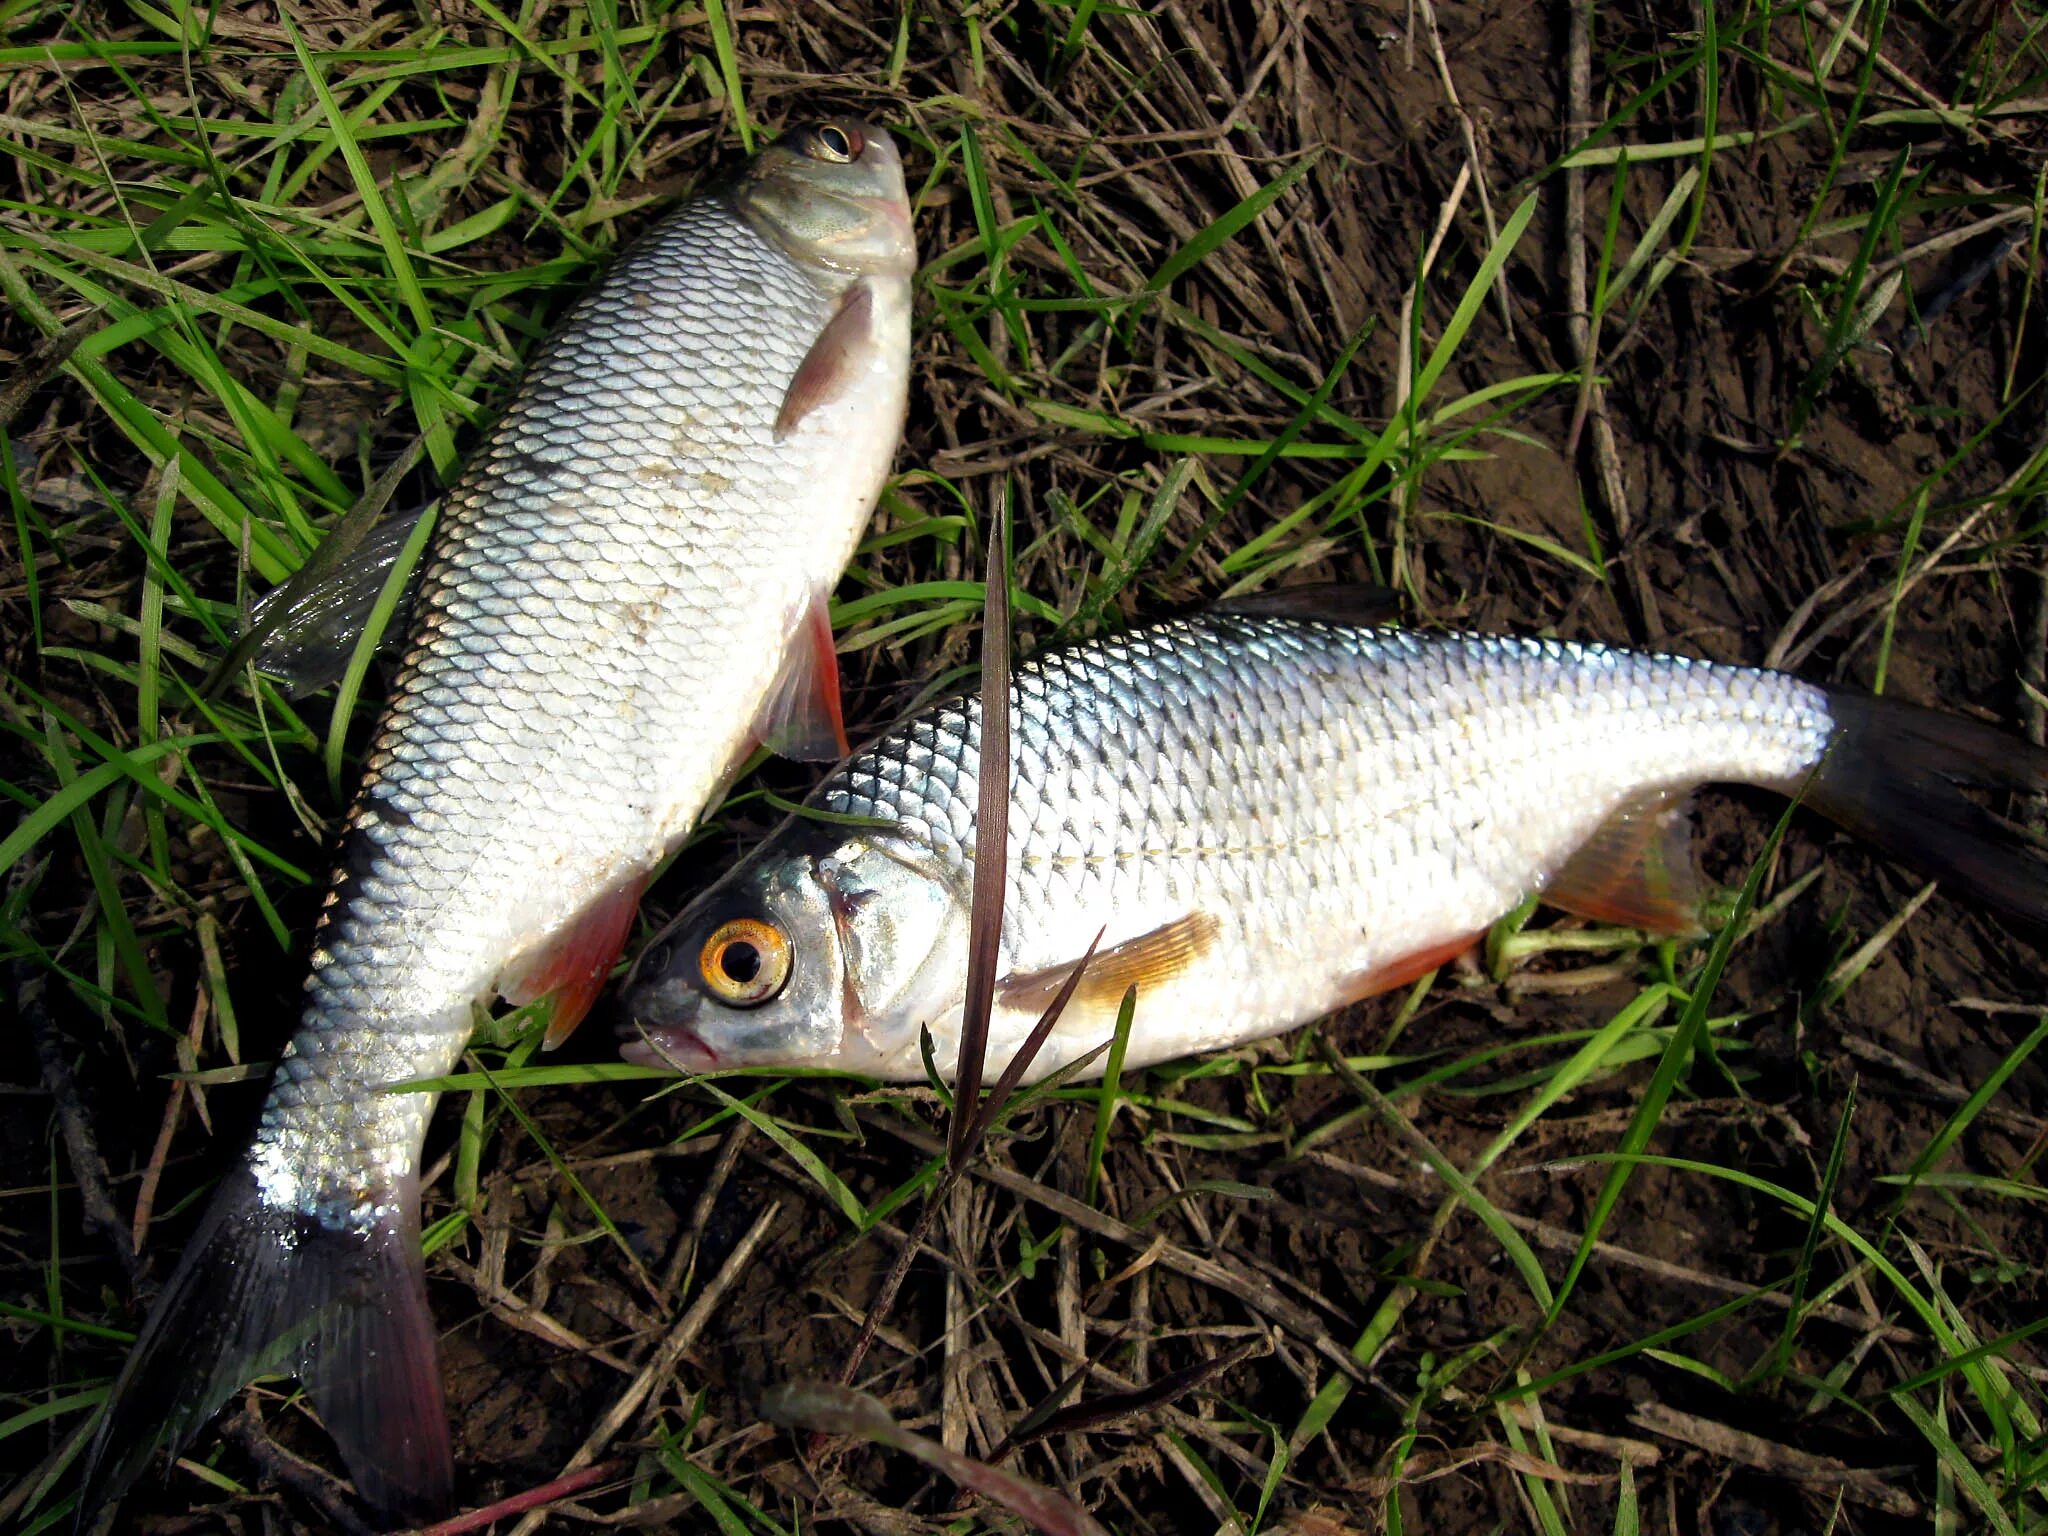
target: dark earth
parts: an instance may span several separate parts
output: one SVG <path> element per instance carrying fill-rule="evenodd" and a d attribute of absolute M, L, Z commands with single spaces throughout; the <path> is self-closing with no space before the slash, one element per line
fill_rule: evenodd
<path fill-rule="evenodd" d="M 1395 582 L 1427 622 L 1566 635 L 1779 666 L 2041 734 L 2043 387 L 2041 15 L 2019 4 L 1878 12 L 1815 82 L 1834 24 L 1817 4 L 1721 14 L 1713 72 L 1694 9 L 1600 7 L 1576 113 L 1566 5 L 1164 4 L 1096 11 L 1070 51 L 1071 8 L 995 5 L 967 14 L 819 3 L 732 11 L 749 113 L 768 126 L 830 107 L 887 121 L 905 142 L 925 258 L 910 431 L 878 530 L 1014 503 L 1020 589 L 1065 614 L 1096 609 L 1100 561 L 1075 532 L 1196 464 L 1143 567 L 1099 607 L 1109 624 L 1213 598 L 1244 573 L 1220 563 L 1358 462 L 1259 456 L 1362 335 L 1327 404 L 1377 431 L 1398 414 L 1408 296 L 1441 219 L 1446 230 L 1413 315 L 1422 358 L 1447 329 L 1500 224 L 1535 190 L 1537 212 L 1423 409 L 1512 385 L 1433 429 L 1279 544 L 1273 577 Z M 2042 1528 L 2039 1338 L 1999 1345 L 2016 1450 L 1956 1373 L 1899 1394 L 1944 1351 L 1851 1230 L 1974 1343 L 2030 1328 L 2048 1300 L 2041 1194 L 2048 1072 L 2016 1051 L 2048 1002 L 2037 938 L 1940 892 L 1912 911 L 1920 880 L 1802 815 L 1763 867 L 1760 925 L 1735 946 L 1647 1150 L 1720 1170 L 1638 1167 L 1551 1321 L 1495 1229 L 1447 1191 L 1431 1160 L 1470 1170 L 1585 1038 L 1662 977 L 1688 984 L 1707 951 L 1628 942 L 1447 967 L 1423 999 L 1379 998 L 1290 1039 L 1129 1080 L 1091 1196 L 1092 1085 L 1016 1113 L 941 1211 L 858 1379 L 903 1422 L 982 1458 L 1055 1400 L 1078 1412 L 1007 1462 L 1131 1533 L 1265 1531 L 1635 1530 L 1765 1535 L 1992 1527 L 1956 1474 L 1981 1476 L 2013 1530 Z M 785 1147 L 737 1121 L 710 1088 L 626 1081 L 449 1096 L 430 1147 L 429 1225 L 467 1203 L 475 1218 L 428 1262 L 464 1507 L 510 1498 L 559 1477 L 699 1296 L 709 1319 L 592 1453 L 609 1469 L 544 1527 L 915 1532 L 1017 1526 L 896 1452 L 762 1426 L 764 1387 L 836 1374 L 922 1203 L 916 1191 L 865 1237 Z M 297 950 L 282 950 L 217 839 L 173 818 L 174 891 L 127 858 L 93 876 L 70 821 L 11 872 L 5 913 L 20 1009 L 4 1040 L 5 1525 L 59 1525 L 89 1414 L 69 1399 L 109 1378 L 197 1209 L 256 1112 L 254 1083 L 217 1083 L 180 1111 L 132 1279 L 80 1190 L 98 1182 L 127 1227 L 181 1070 L 227 1068 L 201 929 L 217 934 L 246 1061 L 268 1061 L 288 1028 L 320 889 L 269 883 Z M 0 541 L 8 700 L 3 773 L 24 813 L 54 793 L 42 701 L 132 743 L 134 690 L 80 655 L 134 656 L 135 639 L 63 600 L 136 613 L 145 562 L 106 498 L 148 514 L 157 484 L 17 302 L 0 333 L 45 628 L 38 646 L 19 540 Z M 135 182 L 161 173 L 120 143 L 160 133 L 137 109 L 262 116 L 299 70 L 272 10 L 225 6 L 205 47 L 122 66 L 35 61 L 35 44 L 78 36 L 55 10 L 11 11 L 5 133 L 63 167 L 105 152 Z M 135 1491 L 115 1528 L 145 1532 L 342 1530 L 354 1516 L 317 1423 L 280 1382 L 238 1396 L 181 1467 Z M 1624 1056 L 1551 1104 L 1476 1181 L 1558 1292 L 1683 1010 L 1676 997 Z M 737 147 L 702 13 L 670 13 L 627 100 L 653 130 L 579 240 L 606 248 Z M 921 1170 L 945 1122 L 930 1092 L 784 1078 L 721 1084 L 773 1114 L 871 1209 Z M 1862 116 L 1629 166 L 1613 268 L 1649 240 L 1691 243 L 1633 320 L 1647 272 L 1602 324 L 1598 396 L 1577 432 L 1572 265 L 1596 285 L 1614 169 L 1589 169 L 1576 229 L 1559 157 L 1589 129 L 1634 147 Z M 596 109 L 599 53 L 518 70 L 502 130 L 444 218 L 559 186 Z M 241 331 L 228 355 L 260 395 L 300 373 L 298 429 L 357 488 L 413 447 L 417 425 L 372 386 Z M 878 726 L 976 649 L 965 619 L 905 641 L 844 633 L 848 721 Z M 322 0 L 292 12 L 316 52 L 436 27 L 449 43 L 503 41 L 484 10 Z M 591 267 L 553 219 L 532 218 L 458 253 L 478 273 L 567 259 L 502 345 L 522 352 Z M 320 869 L 324 843 L 245 762 L 220 747 L 191 759 L 232 820 L 298 865 Z M 1768 846 L 1778 803 L 1719 793 L 1702 803 L 1697 851 L 1710 878 L 1737 886 Z M 91 919 L 109 891 L 130 911 L 171 1030 L 99 1004 L 93 978 L 133 996 Z M 774 820 L 758 798 L 726 812 L 654 889 L 650 928 Z M 974 531 L 871 549 L 844 593 L 977 572 Z M 1013 302 L 1137 295 L 1200 230 L 1284 175 L 1297 176 L 1258 218 L 1143 304 L 1020 308 Z M 465 117 L 487 85 L 483 66 L 400 84 L 372 121 Z M 18 156 L 0 229 L 45 232 L 76 184 Z M 236 600 L 234 551 L 181 506 L 172 545 L 205 596 Z M 195 405 L 162 355 L 131 341 L 103 361 L 167 419 Z M 462 123 L 371 144 L 379 177 L 414 174 L 463 144 Z M 1897 1184 L 1980 1084 L 2010 1069 L 1914 1190 Z M 1301 1421 L 1361 1339 L 1359 1380 L 1318 1435 Z M 1855 336 L 1839 322 L 1903 252 L 1904 284 Z M 282 764 L 329 828 L 340 809 L 309 754 Z M 81 295 L 19 276 L 64 325 L 97 323 Z M 352 188 L 338 155 L 297 196 L 340 209 Z M 1919 108 L 2009 97 L 2032 109 L 1951 122 Z M 479 1168 L 462 1167 L 455 1130 L 467 1105 L 489 1122 Z M 161 34 L 114 7 L 77 24 L 100 39 Z M 375 347 L 342 307 L 315 293 L 311 312 L 351 344 Z M 603 1018 L 561 1053 L 571 1063 L 613 1060 Z M 1730 1171 L 1832 1205 L 1834 1229 Z M 1683 174 L 1703 171 L 1660 234 L 1646 235 Z M 1302 426 L 1301 442 L 1350 442 L 1332 417 Z M 1584 925 L 1541 912 L 1529 932 L 1569 936 Z M 769 781 L 800 794 L 809 770 L 778 764 Z M 970 128 L 987 188 L 962 170 Z M 435 493 L 416 469 L 396 503 Z"/>

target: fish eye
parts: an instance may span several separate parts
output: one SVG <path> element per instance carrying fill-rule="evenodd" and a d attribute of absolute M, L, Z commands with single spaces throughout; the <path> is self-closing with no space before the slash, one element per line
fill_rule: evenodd
<path fill-rule="evenodd" d="M 850 163 L 862 153 L 865 147 L 864 140 L 858 129 L 834 124 L 826 124 L 812 129 L 803 147 L 812 158 L 837 163 Z"/>
<path fill-rule="evenodd" d="M 704 986 L 720 1001 L 733 1007 L 751 1007 L 770 1000 L 787 981 L 791 968 L 791 950 L 787 935 L 778 926 L 755 918 L 736 918 L 723 923 L 709 936 L 700 952 L 699 965 Z"/>

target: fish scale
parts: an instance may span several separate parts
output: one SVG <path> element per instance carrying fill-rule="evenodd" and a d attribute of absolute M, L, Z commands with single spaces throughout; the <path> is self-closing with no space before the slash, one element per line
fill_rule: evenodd
<path fill-rule="evenodd" d="M 1958 788 L 2048 789 L 2048 752 L 1976 723 L 1816 686 L 1774 671 L 1553 640 L 1413 632 L 1315 616 L 1359 612 L 1359 594 L 1312 588 L 1053 651 L 1013 676 L 1008 861 L 987 1067 L 1000 1072 L 1099 934 L 1100 944 L 1029 1074 L 1042 1077 L 1106 1042 L 1128 986 L 1139 990 L 1124 1062 L 1137 1066 L 1267 1036 L 1433 970 L 1532 893 L 1584 915 L 1676 933 L 1698 925 L 1682 804 L 1696 785 L 1737 781 L 1789 793 L 1916 866 L 2037 926 L 2048 921 L 2048 866 Z M 638 961 L 626 994 L 628 1058 L 677 1068 L 831 1066 L 891 1079 L 923 1077 L 926 1031 L 938 1071 L 954 1072 L 962 1025 L 979 788 L 980 706 L 963 697 L 938 703 L 855 753 L 777 833 L 679 916 Z"/>
<path fill-rule="evenodd" d="M 508 407 L 442 500 L 388 707 L 373 739 L 314 941 L 300 1024 L 285 1046 L 250 1150 L 219 1188 L 117 1382 L 88 1460 L 84 1508 L 120 1491 L 161 1443 L 180 1444 L 244 1379 L 280 1366 L 301 1376 L 365 1498 L 391 1514 L 424 1518 L 447 1506 L 452 1470 L 419 1249 L 417 1171 L 434 1095 L 388 1087 L 449 1072 L 491 1002 L 548 1000 L 551 1044 L 581 1016 L 621 948 L 640 886 L 757 741 L 815 748 L 839 729 L 826 601 L 864 526 L 900 439 L 907 393 L 912 246 L 900 162 L 888 135 L 839 122 L 792 131 L 722 190 L 687 203 L 618 260 L 541 347 Z M 299 593 L 327 628 L 383 584 L 383 567 L 369 560 L 339 578 L 343 594 Z"/>

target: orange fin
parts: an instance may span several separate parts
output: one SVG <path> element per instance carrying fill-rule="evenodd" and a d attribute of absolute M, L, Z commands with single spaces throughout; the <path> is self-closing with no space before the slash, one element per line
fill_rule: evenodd
<path fill-rule="evenodd" d="M 1221 928 L 1217 918 L 1197 911 L 1111 948 L 1098 951 L 1088 965 L 1070 1001 L 1070 1008 L 1116 1008 L 1128 988 L 1137 984 L 1141 993 L 1178 975 L 1210 948 Z M 1041 1010 L 1050 1002 L 1072 973 L 1072 961 L 1007 977 L 998 986 L 1003 1005 L 1024 1010 Z"/>
<path fill-rule="evenodd" d="M 599 899 L 543 947 L 523 957 L 499 985 L 500 993 L 517 1007 L 547 997 L 552 1006 L 543 1048 L 551 1051 L 565 1041 L 589 1012 L 623 949 L 646 880 L 637 877 Z"/>
<path fill-rule="evenodd" d="M 1463 935 L 1442 943 L 1426 947 L 1369 970 L 1358 972 L 1346 980 L 1340 1006 L 1355 1003 L 1411 984 L 1449 962 L 1475 945 L 1483 935 L 1474 933 Z"/>
<path fill-rule="evenodd" d="M 1541 891 L 1543 900 L 1566 911 L 1601 921 L 1668 935 L 1701 934 L 1699 886 L 1693 871 L 1690 843 L 1689 792 L 1652 791 L 1628 801 L 1604 822 Z"/>
<path fill-rule="evenodd" d="M 800 364 L 788 388 L 773 428 L 776 441 L 782 440 L 814 410 L 838 397 L 861 372 L 859 361 L 870 340 L 874 302 L 871 289 L 865 279 L 853 285 L 843 297 L 839 307 Z"/>
<path fill-rule="evenodd" d="M 782 757 L 803 761 L 839 761 L 850 754 L 842 712 L 835 647 L 826 595 L 821 591 L 812 597 L 787 645 L 783 666 L 756 716 L 753 732 L 756 741 Z"/>

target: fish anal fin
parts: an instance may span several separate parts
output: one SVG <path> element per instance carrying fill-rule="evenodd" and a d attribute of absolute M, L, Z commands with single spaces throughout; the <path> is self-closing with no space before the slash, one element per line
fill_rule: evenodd
<path fill-rule="evenodd" d="M 1088 1010 L 1117 1008 L 1128 988 L 1136 984 L 1141 995 L 1180 975 L 1213 946 L 1221 923 L 1210 914 L 1196 911 L 1108 949 L 1098 950 L 1087 966 L 1068 1006 Z M 1050 1003 L 1072 973 L 1073 961 L 1010 975 L 997 984 L 1002 1005 L 1023 1010 L 1041 1010 Z"/>
<path fill-rule="evenodd" d="M 1693 867 L 1690 844 L 1690 792 L 1659 790 L 1635 796 L 1613 812 L 1541 890 L 1542 900 L 1569 912 L 1603 922 L 1669 935 L 1701 934 L 1699 885 Z"/>
<path fill-rule="evenodd" d="M 765 747 L 783 757 L 804 761 L 837 761 L 850 754 L 843 719 L 836 654 L 826 594 L 821 589 L 809 599 L 787 643 L 783 664 L 756 716 L 752 735 Z"/>
<path fill-rule="evenodd" d="M 501 979 L 498 991 L 516 1006 L 547 998 L 551 1008 L 543 1049 L 552 1050 L 568 1038 L 592 1008 L 625 944 L 645 881 L 638 876 L 600 897 L 550 940 L 522 958 Z"/>
<path fill-rule="evenodd" d="M 1470 933 L 1424 947 L 1375 967 L 1352 974 L 1344 980 L 1339 1006 L 1349 1005 L 1414 983 L 1473 947 L 1483 935 Z"/>
<path fill-rule="evenodd" d="M 813 411 L 841 396 L 863 371 L 863 361 L 870 347 L 873 326 L 874 296 L 868 281 L 862 279 L 851 286 L 793 375 L 773 427 L 777 442 L 787 437 Z"/>
<path fill-rule="evenodd" d="M 112 1388 L 86 1463 L 78 1507 L 83 1521 L 120 1496 L 161 1448 L 176 1453 L 238 1387 L 260 1375 L 281 1371 L 301 1377 L 364 1497 L 386 1514 L 417 1524 L 444 1514 L 452 1498 L 452 1461 L 417 1232 L 418 1191 L 410 1178 L 358 1202 L 345 1228 L 326 1226 L 310 1212 L 267 1203 L 246 1164 L 223 1180 Z"/>

